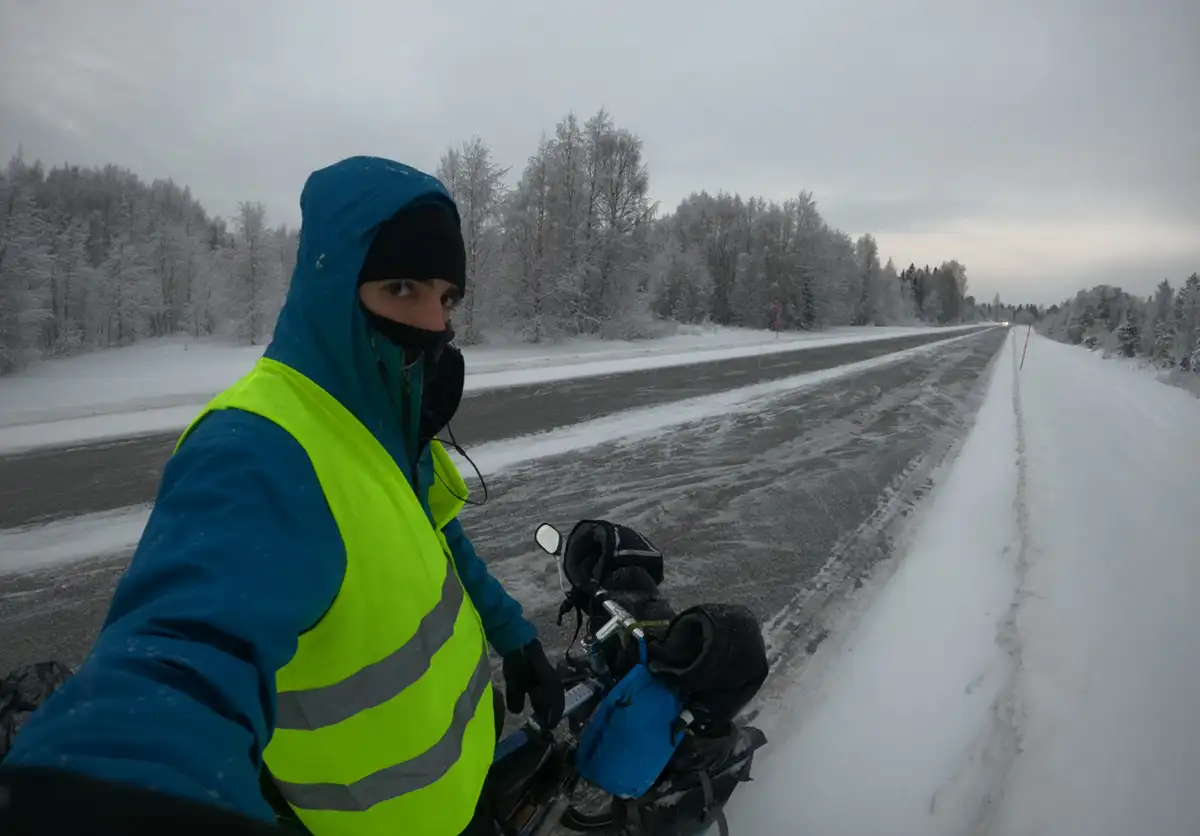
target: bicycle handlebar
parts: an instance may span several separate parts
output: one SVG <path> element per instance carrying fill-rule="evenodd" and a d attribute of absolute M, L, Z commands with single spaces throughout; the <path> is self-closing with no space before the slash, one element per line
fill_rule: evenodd
<path fill-rule="evenodd" d="M 613 617 L 596 632 L 596 639 L 601 642 L 605 641 L 618 629 L 623 629 L 629 632 L 636 638 L 640 640 L 646 638 L 643 630 L 637 626 L 637 621 L 631 614 L 616 602 L 607 597 L 607 592 L 601 590 L 594 595 Z"/>

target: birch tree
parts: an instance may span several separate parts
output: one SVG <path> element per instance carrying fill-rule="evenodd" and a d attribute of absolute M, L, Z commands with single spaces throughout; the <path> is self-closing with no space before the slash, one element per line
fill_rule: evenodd
<path fill-rule="evenodd" d="M 455 315 L 456 336 L 464 343 L 478 342 L 483 328 L 498 323 L 497 307 L 500 295 L 502 242 L 501 224 L 506 190 L 504 182 L 508 169 L 500 167 L 492 158 L 490 148 L 476 135 L 458 147 L 448 149 L 439 163 L 437 175 L 447 187 L 455 201 L 460 215 L 466 256 L 467 291 Z"/>

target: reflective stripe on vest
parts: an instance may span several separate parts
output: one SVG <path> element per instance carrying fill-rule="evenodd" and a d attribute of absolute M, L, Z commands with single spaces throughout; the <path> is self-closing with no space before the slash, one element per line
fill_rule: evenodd
<path fill-rule="evenodd" d="M 296 371 L 264 357 L 246 377 L 213 400 L 197 420 L 213 409 L 238 408 L 271 420 L 293 436 L 307 452 L 346 547 L 346 572 L 334 603 L 315 626 L 298 637 L 297 654 L 276 675 L 277 717 L 264 759 L 284 797 L 314 836 L 406 833 L 452 836 L 465 828 L 472 815 L 494 752 L 494 728 L 488 655 L 480 618 L 463 589 L 440 530 L 461 510 L 467 487 L 443 448 L 435 442 L 430 447 L 436 476 L 429 488 L 428 502 L 434 526 L 394 461 L 374 436 L 334 398 Z"/>
<path fill-rule="evenodd" d="M 455 704 L 451 727 L 435 745 L 414 759 L 382 769 L 348 785 L 331 784 L 296 784 L 275 780 L 285 799 L 295 806 L 312 810 L 343 811 L 364 810 L 389 799 L 421 789 L 442 777 L 460 757 L 466 726 L 471 719 L 490 681 L 489 659 L 483 654 L 466 689 Z"/>
<path fill-rule="evenodd" d="M 278 697 L 276 728 L 310 730 L 331 726 L 360 712 L 382 704 L 420 679 L 431 666 L 434 654 L 451 638 L 464 595 L 461 584 L 454 572 L 447 572 L 440 601 L 422 620 L 416 634 L 396 651 L 383 659 L 359 670 L 348 678 L 324 687 L 280 693 Z"/>

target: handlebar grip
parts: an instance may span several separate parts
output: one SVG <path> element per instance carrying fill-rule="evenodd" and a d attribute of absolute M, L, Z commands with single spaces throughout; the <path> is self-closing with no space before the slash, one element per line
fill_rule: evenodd
<path fill-rule="evenodd" d="M 612 617 L 612 621 L 602 627 L 597 633 L 599 640 L 604 641 L 611 635 L 617 626 L 628 631 L 636 638 L 640 640 L 645 638 L 644 630 L 636 626 L 637 622 L 633 615 L 623 608 L 620 604 L 608 597 L 607 590 L 598 590 L 594 595 L 595 600 L 599 601 L 603 607 Z"/>
<path fill-rule="evenodd" d="M 604 607 L 613 617 L 618 619 L 625 627 L 632 625 L 635 621 L 634 617 L 619 604 L 611 599 L 606 599 L 602 602 Z"/>

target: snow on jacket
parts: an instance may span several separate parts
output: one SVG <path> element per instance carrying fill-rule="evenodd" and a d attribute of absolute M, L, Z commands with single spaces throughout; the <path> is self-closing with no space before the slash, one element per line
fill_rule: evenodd
<path fill-rule="evenodd" d="M 129 568 L 118 585 L 97 643 L 80 669 L 24 726 L 4 766 L 44 766 L 69 770 L 222 805 L 267 820 L 273 815 L 258 790 L 262 753 L 272 733 L 276 708 L 275 673 L 294 656 L 299 635 L 320 620 L 339 591 L 345 568 L 344 546 L 306 453 L 288 433 L 265 418 L 226 409 L 204 418 L 165 467 L 156 503 Z M 355 157 L 313 173 L 301 198 L 303 221 L 297 265 L 267 356 L 297 369 L 331 393 L 374 433 L 412 484 L 415 459 L 420 498 L 428 514 L 427 491 L 434 474 L 427 446 L 418 458 L 416 426 L 402 427 L 401 415 L 420 416 L 421 363 L 409 370 L 409 405 L 386 386 L 377 363 L 384 362 L 387 380 L 400 380 L 400 353 L 373 346 L 361 310 L 350 317 L 331 317 L 328 311 L 348 308 L 327 302 L 340 294 L 357 293 L 356 276 L 323 274 L 321 253 L 352 254 L 360 265 L 375 226 L 414 200 L 450 200 L 439 181 L 404 165 L 379 158 Z M 503 656 L 537 636 L 518 605 L 489 573 L 457 519 L 444 529 L 459 575 L 482 620 L 490 644 Z M 405 544 L 396 543 L 397 559 L 403 559 Z"/>

